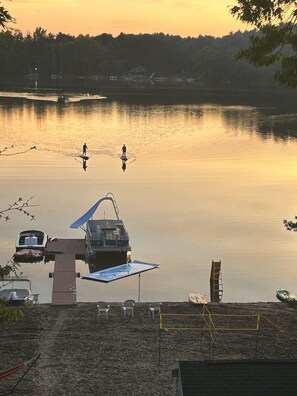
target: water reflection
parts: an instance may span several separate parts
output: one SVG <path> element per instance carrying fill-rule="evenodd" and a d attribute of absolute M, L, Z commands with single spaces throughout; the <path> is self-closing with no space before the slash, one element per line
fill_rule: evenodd
<path fill-rule="evenodd" d="M 22 118 L 24 122 L 29 121 L 33 116 L 41 129 L 45 129 L 47 123 L 59 122 L 63 123 L 71 118 L 79 116 L 83 129 L 90 124 L 94 129 L 95 113 L 99 111 L 100 120 L 96 127 L 99 134 L 101 128 L 108 129 L 108 123 L 114 124 L 115 120 L 119 124 L 120 132 L 125 128 L 131 119 L 138 131 L 133 132 L 143 139 L 143 143 L 149 143 L 153 138 L 152 133 L 156 133 L 155 124 L 159 121 L 158 135 L 165 138 L 176 132 L 175 125 L 170 131 L 166 126 L 173 118 L 178 120 L 179 125 L 195 122 L 197 128 L 208 115 L 220 118 L 224 123 L 226 128 L 230 129 L 234 132 L 253 134 L 258 134 L 265 139 L 272 137 L 278 139 L 286 140 L 297 136 L 297 115 L 293 104 L 282 108 L 281 115 L 278 107 L 234 106 L 210 103 L 196 104 L 180 104 L 174 105 L 164 104 L 160 105 L 152 104 L 147 105 L 139 104 L 128 105 L 130 104 L 111 101 L 103 101 L 75 102 L 69 107 L 57 106 L 53 103 L 40 101 L 25 101 L 13 98 L 4 98 L 0 96 L 1 115 L 7 125 L 16 116 Z M 16 139 L 20 138 L 16 133 Z M 88 119 L 91 114 L 91 120 Z"/>
<path fill-rule="evenodd" d="M 88 256 L 85 259 L 85 261 L 88 266 L 90 273 L 113 267 L 119 265 L 124 264 L 131 261 L 131 251 L 129 251 L 124 254 L 122 254 L 122 258 L 118 253 L 113 253 L 109 252 L 108 254 L 104 254 L 104 253 Z"/>
<path fill-rule="evenodd" d="M 127 161 L 127 155 L 126 153 L 127 151 L 125 143 L 122 147 L 122 152 L 121 156 L 122 164 L 122 169 L 124 173 L 126 171 Z"/>
<path fill-rule="evenodd" d="M 114 192 L 121 207 L 121 213 L 127 222 L 133 248 L 133 259 L 160 263 L 159 275 L 149 274 L 143 281 L 143 299 L 186 301 L 190 290 L 208 294 L 211 260 L 222 261 L 224 286 L 224 301 L 274 300 L 277 287 L 285 287 L 294 293 L 294 280 L 297 275 L 296 258 L 296 234 L 291 234 L 284 230 L 282 219 L 295 216 L 297 197 L 296 129 L 297 119 L 295 110 L 289 106 L 236 105 L 228 103 L 160 102 L 151 100 L 131 103 L 124 100 L 78 102 L 62 108 L 53 103 L 1 97 L 0 102 L 0 117 L 3 148 L 8 147 L 0 157 L 1 207 L 20 195 L 34 196 L 41 205 L 37 210 L 35 227 L 59 238 L 85 238 L 80 232 L 74 233 L 69 227 L 73 219 L 73 213 L 81 213 L 90 202 L 108 191 Z M 118 285 L 108 285 L 108 290 L 78 279 L 78 301 L 97 301 L 104 292 L 108 300 L 119 301 L 131 296 L 136 289 L 134 280 L 124 280 Z M 15 238 L 19 231 L 28 227 L 27 219 L 16 217 L 0 229 L 0 257 L 3 263 L 11 256 Z M 36 293 L 40 291 L 40 302 L 47 302 L 50 297 L 50 284 L 45 287 L 49 272 L 48 263 L 43 267 L 23 265 L 22 271 L 33 278 Z M 90 271 L 89 264 L 101 266 L 107 263 L 80 263 L 77 271 L 83 274 Z M 88 143 L 90 160 L 79 158 L 84 140 Z M 125 141 L 126 157 L 121 159 L 121 147 Z M 6 156 L 11 153 L 23 153 L 22 155 Z M 74 167 L 74 159 L 80 163 Z"/>
<path fill-rule="evenodd" d="M 286 110 L 287 114 L 285 113 L 279 114 L 277 109 L 273 108 L 257 108 L 233 109 L 227 108 L 221 113 L 227 126 L 231 128 L 233 131 L 237 131 L 241 133 L 257 134 L 262 138 L 266 140 L 272 138 L 277 140 L 279 139 L 285 141 L 289 139 L 295 139 L 297 136 L 297 113 L 291 113 L 289 108 Z"/>
<path fill-rule="evenodd" d="M 121 167 L 123 172 L 125 172 L 127 168 L 127 165 L 133 163 L 135 160 L 136 162 L 136 157 L 132 154 L 128 153 L 128 157 L 125 153 L 125 155 L 121 155 L 120 160 L 121 158 Z"/>
<path fill-rule="evenodd" d="M 87 161 L 88 160 L 84 159 L 82 161 L 83 170 L 86 171 L 87 169 Z"/>

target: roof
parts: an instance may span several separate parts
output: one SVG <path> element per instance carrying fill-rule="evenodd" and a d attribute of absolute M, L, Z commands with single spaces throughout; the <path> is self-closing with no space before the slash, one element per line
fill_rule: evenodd
<path fill-rule="evenodd" d="M 250 360 L 226 360 L 204 361 L 180 361 L 170 366 L 173 377 L 180 377 L 182 385 L 182 396 L 212 396 L 216 394 L 223 396 L 250 396 L 267 395 L 272 396 L 280 393 L 285 392 L 286 396 L 292 396 L 297 394 L 297 378 L 296 374 L 297 366 L 297 359 L 281 360 L 266 360 L 268 359 L 254 360 Z"/>

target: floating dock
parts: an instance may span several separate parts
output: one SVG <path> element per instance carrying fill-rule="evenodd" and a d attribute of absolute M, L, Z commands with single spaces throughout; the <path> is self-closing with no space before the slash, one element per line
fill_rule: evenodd
<path fill-rule="evenodd" d="M 76 294 L 76 278 L 78 275 L 76 271 L 76 259 L 85 259 L 85 239 L 58 239 L 53 241 L 49 241 L 47 247 L 46 261 L 55 260 L 54 268 L 54 272 L 49 274 L 50 278 L 53 278 L 52 299 L 52 305 L 74 305 L 77 303 Z"/>
<path fill-rule="evenodd" d="M 85 239 L 54 239 L 56 240 L 49 241 L 47 245 L 47 251 L 45 259 L 48 261 L 54 260 L 56 254 L 69 253 L 75 254 L 77 260 L 78 259 L 85 259 L 86 249 L 86 244 Z"/>

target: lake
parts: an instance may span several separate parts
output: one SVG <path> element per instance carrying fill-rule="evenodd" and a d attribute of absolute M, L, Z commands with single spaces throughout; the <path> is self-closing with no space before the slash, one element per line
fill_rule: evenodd
<path fill-rule="evenodd" d="M 0 256 L 2 266 L 8 262 L 15 250 L 15 238 L 20 231 L 31 228 L 40 229 L 55 238 L 84 238 L 84 232 L 79 229 L 70 229 L 70 225 L 93 205 L 96 201 L 110 192 L 114 194 L 119 210 L 130 236 L 133 259 L 160 264 L 159 269 L 141 275 L 141 301 L 187 301 L 189 292 L 205 293 L 209 298 L 209 279 L 212 260 L 222 262 L 223 302 L 276 301 L 275 290 L 281 286 L 296 293 L 297 263 L 297 234 L 285 230 L 283 219 L 293 220 L 297 212 L 297 118 L 296 103 L 266 101 L 230 102 L 226 103 L 221 99 L 204 101 L 149 98 L 102 98 L 95 96 L 73 96 L 68 105 L 58 105 L 54 95 L 37 96 L 31 93 L 18 94 L 1 92 L 0 97 L 1 152 L 0 159 L 1 196 L 0 209 L 4 209 L 20 196 L 25 200 L 31 198 L 29 212 L 37 216 L 35 221 L 20 213 L 10 213 L 10 221 L 1 220 Z M 122 301 L 129 298 L 137 299 L 139 277 L 135 276 L 108 284 L 77 279 L 77 301 Z M 31 279 L 33 292 L 40 293 L 40 302 L 51 302 L 52 281 L 48 276 L 53 269 L 53 263 L 22 264 L 20 270 Z M 86 141 L 89 159 L 85 170 L 79 156 Z M 124 143 L 127 147 L 128 160 L 126 170 L 122 170 L 121 148 Z M 89 273 L 88 264 L 77 260 L 77 270 L 81 275 Z M 104 209 L 107 218 L 109 208 Z"/>

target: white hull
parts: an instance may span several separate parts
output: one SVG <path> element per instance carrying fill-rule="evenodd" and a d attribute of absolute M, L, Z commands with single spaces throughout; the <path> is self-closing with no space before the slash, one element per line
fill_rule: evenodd
<path fill-rule="evenodd" d="M 27 231 L 22 231 L 18 236 L 16 242 L 16 253 L 20 250 L 26 249 L 30 249 L 39 250 L 43 252 L 45 251 L 47 245 L 48 237 L 44 232 L 36 230 L 25 230 Z"/>
<path fill-rule="evenodd" d="M 189 302 L 193 304 L 200 305 L 204 305 L 208 303 L 206 296 L 198 293 L 189 293 Z"/>

